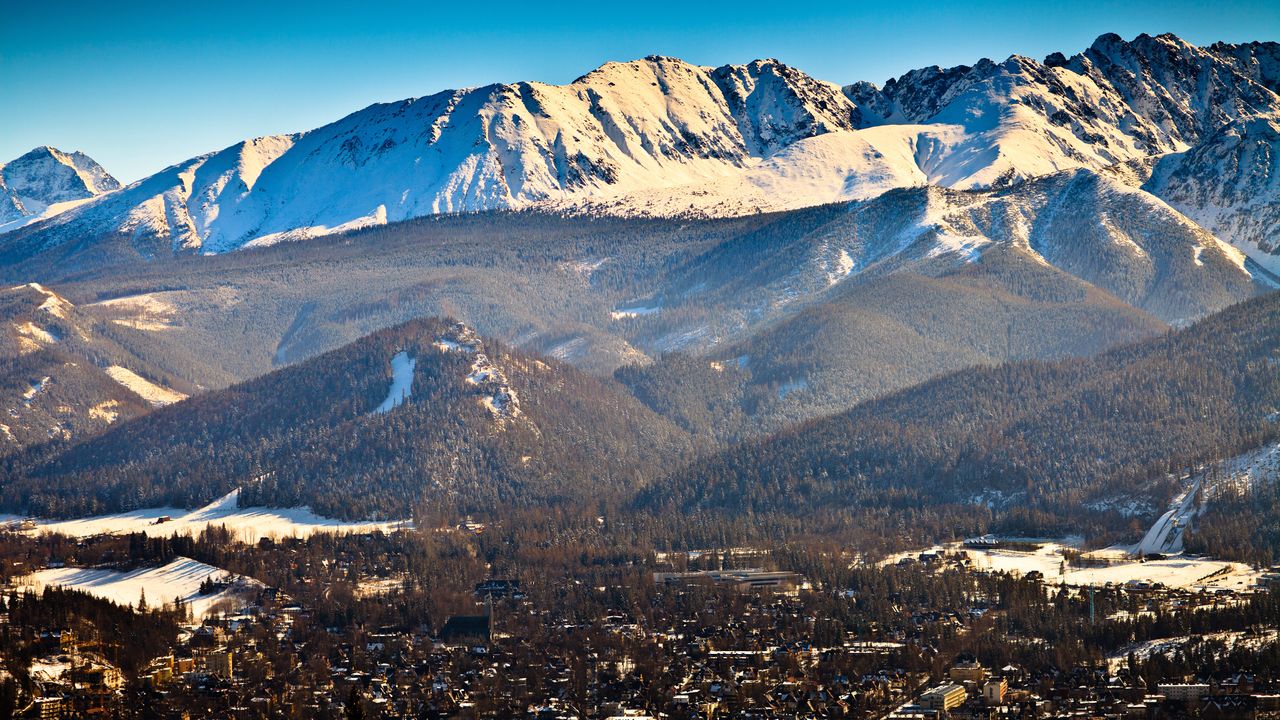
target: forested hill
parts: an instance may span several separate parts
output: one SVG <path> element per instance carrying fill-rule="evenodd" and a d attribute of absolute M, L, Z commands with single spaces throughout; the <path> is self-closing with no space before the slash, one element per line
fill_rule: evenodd
<path fill-rule="evenodd" d="M 76 445 L 42 448 L 8 460 L 2 494 L 5 509 L 45 515 L 77 515 L 161 505 L 197 506 L 241 486 L 241 503 L 280 506 L 310 505 L 319 513 L 337 517 L 406 517 L 420 502 L 452 512 L 555 501 L 568 502 L 632 492 L 663 463 L 677 461 L 690 447 L 688 435 L 638 402 L 611 380 L 594 378 L 560 362 L 509 350 L 453 322 L 424 318 L 381 331 L 329 353 L 224 390 L 204 394 L 123 424 Z"/>
<path fill-rule="evenodd" d="M 701 509 L 852 519 L 860 513 L 945 504 L 991 504 L 1008 519 L 1027 518 L 1040 511 L 1060 520 L 1093 503 L 1119 497 L 1169 494 L 1169 474 L 1198 461 L 1229 456 L 1280 435 L 1274 414 L 1280 405 L 1280 294 L 1273 293 L 1231 307 L 1188 328 L 1092 357 L 1051 362 L 1025 361 L 965 370 L 871 401 L 834 416 L 805 423 L 764 439 L 747 442 L 687 467 L 640 495 L 639 506 L 654 510 Z"/>

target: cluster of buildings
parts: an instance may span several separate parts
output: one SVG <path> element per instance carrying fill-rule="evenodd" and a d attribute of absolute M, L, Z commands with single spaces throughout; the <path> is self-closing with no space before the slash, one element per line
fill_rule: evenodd
<path fill-rule="evenodd" d="M 889 720 L 1023 720 L 1035 719 L 1070 720 L 1157 720 L 1195 717 L 1210 720 L 1254 720 L 1267 717 L 1280 717 L 1280 695 L 1256 692 L 1250 675 L 1243 673 L 1224 683 L 1162 682 L 1149 689 L 1141 677 L 1129 677 L 1126 671 L 1117 673 L 1079 668 L 1065 672 L 1032 674 L 1012 665 L 993 672 L 970 658 L 953 664 L 943 681 L 930 684 L 911 701 L 899 706 L 888 716 Z"/>
<path fill-rule="evenodd" d="M 102 657 L 96 643 L 80 638 L 71 628 L 43 628 L 36 633 L 36 641 L 32 649 L 36 654 L 29 672 L 32 692 L 17 709 L 21 715 L 44 720 L 67 717 L 88 717 L 105 715 L 117 707 L 120 692 L 125 685 L 125 676 L 119 669 Z"/>
<path fill-rule="evenodd" d="M 600 719 L 847 718 L 909 720 L 1157 720 L 1202 717 L 1214 720 L 1280 719 L 1280 700 L 1242 673 L 1231 682 L 1199 683 L 1193 677 L 1152 687 L 1123 668 L 1070 668 L 1031 672 L 1015 665 L 987 669 L 973 657 L 944 658 L 945 640 L 990 631 L 995 606 L 965 594 L 946 606 L 889 592 L 882 599 L 893 606 L 894 620 L 861 621 L 858 631 L 829 615 L 832 596 L 841 604 L 860 598 L 832 590 L 814 591 L 795 573 L 751 569 L 656 573 L 640 576 L 635 584 L 593 587 L 596 596 L 619 598 L 617 605 L 539 606 L 515 580 L 489 579 L 476 585 L 463 613 L 410 625 L 373 625 L 353 616 L 303 606 L 267 587 L 242 614 L 211 618 L 185 629 L 174 648 L 145 664 L 130 681 L 67 628 L 44 629 L 38 637 L 45 666 L 63 665 L 19 711 L 28 718 L 136 716 L 172 720 L 208 717 L 253 720 L 281 717 L 454 718 Z M 1239 598 L 1161 590 L 1125 590 L 1134 615 L 1239 603 Z M 649 601 L 622 602 L 633 593 Z"/>

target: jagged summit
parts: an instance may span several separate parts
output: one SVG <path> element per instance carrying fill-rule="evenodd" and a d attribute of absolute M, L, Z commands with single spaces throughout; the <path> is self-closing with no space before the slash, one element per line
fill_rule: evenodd
<path fill-rule="evenodd" d="M 959 189 L 999 188 L 1079 167 L 1099 172 L 1128 167 L 1133 185 L 1158 157 L 1188 151 L 1232 124 L 1280 112 L 1280 51 L 1276 43 L 1192 45 L 1172 35 L 1140 35 L 1130 41 L 1108 33 L 1077 54 L 1053 53 L 1042 62 L 1019 55 L 945 68 L 932 65 L 876 85 L 864 81 L 840 87 L 769 58 L 711 68 L 660 55 L 602 65 L 566 85 L 522 82 L 457 90 L 367 107 L 328 125 L 298 134 L 260 138 L 175 165 L 122 191 L 0 237 L 0 248 L 15 260 L 77 238 L 125 233 L 144 254 L 216 253 L 440 213 L 535 207 L 580 213 L 725 216 L 871 198 L 891 188 L 933 185 Z M 1236 232 L 1230 242 L 1255 242 L 1249 233 Z"/>
<path fill-rule="evenodd" d="M 54 204 L 87 199 L 120 188 L 119 182 L 89 156 L 79 151 L 68 153 L 46 145 L 37 147 L 17 158 L 0 166 L 0 229 L 5 224 L 41 214 Z"/>

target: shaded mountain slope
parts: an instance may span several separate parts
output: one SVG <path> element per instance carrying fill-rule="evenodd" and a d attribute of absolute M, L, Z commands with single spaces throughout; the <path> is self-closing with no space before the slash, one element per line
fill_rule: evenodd
<path fill-rule="evenodd" d="M 1186 329 L 1084 359 L 1053 362 L 1018 362 L 961 371 L 863 404 L 847 412 L 794 427 L 769 438 L 748 442 L 683 470 L 644 494 L 641 506 L 666 510 L 700 508 L 739 512 L 812 513 L 816 516 L 847 517 L 875 508 L 916 508 L 923 505 L 991 503 L 1000 511 L 1037 510 L 1059 519 L 1069 519 L 1086 501 L 1104 496 L 1162 496 L 1169 491 L 1168 474 L 1201 461 L 1228 456 L 1276 438 L 1275 412 L 1280 406 L 1280 379 L 1273 368 L 1280 359 L 1280 295 L 1272 294 L 1233 306 Z"/>
<path fill-rule="evenodd" d="M 144 337 L 129 329 L 102 322 L 91 313 L 42 285 L 31 284 L 0 289 L 0 355 L 0 455 L 8 455 L 37 444 L 62 441 L 94 434 L 113 423 L 144 414 L 154 407 L 183 397 L 197 388 L 145 358 L 152 355 Z"/>
<path fill-rule="evenodd" d="M 641 396 L 660 412 L 672 407 L 679 416 L 694 412 L 687 408 L 714 386 L 722 389 L 699 404 L 708 408 L 699 427 L 682 422 L 685 427 L 724 438 L 739 438 L 851 407 L 856 403 L 966 367 L 1012 360 L 1092 355 L 1116 344 L 1156 335 L 1167 327 L 1164 323 L 1014 247 L 989 251 L 980 263 L 968 264 L 937 276 L 897 272 L 836 290 L 826 302 L 814 304 L 716 352 L 693 370 L 685 356 L 667 356 L 650 366 L 622 369 L 615 375 L 630 386 L 647 386 Z M 683 369 L 673 373 L 668 364 Z"/>
<path fill-rule="evenodd" d="M 465 512 L 513 504 L 579 501 L 634 491 L 659 465 L 688 451 L 688 437 L 608 381 L 596 379 L 555 361 L 508 350 L 460 325 L 427 319 L 396 326 L 300 364 L 224 390 L 207 393 L 156 411 L 71 447 L 44 448 L 12 460 L 1 493 L 7 508 L 40 514 L 81 514 L 153 505 L 197 506 L 241 486 L 241 503 L 282 506 L 307 505 L 335 517 L 403 517 L 423 505 Z"/>

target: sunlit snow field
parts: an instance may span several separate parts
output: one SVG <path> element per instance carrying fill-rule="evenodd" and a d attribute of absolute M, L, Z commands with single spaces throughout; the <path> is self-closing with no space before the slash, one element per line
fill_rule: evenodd
<path fill-rule="evenodd" d="M 115 514 L 65 520 L 36 520 L 31 533 L 50 531 L 75 537 L 143 532 L 153 535 L 169 535 L 189 532 L 194 536 L 210 526 L 225 526 L 235 538 L 252 544 L 262 538 L 308 537 L 318 532 L 345 533 L 365 533 L 377 530 L 387 532 L 411 526 L 409 521 L 365 521 L 349 522 L 317 516 L 309 507 L 288 508 L 236 507 L 240 491 L 236 490 L 206 506 L 193 511 L 176 508 L 147 508 Z"/>

